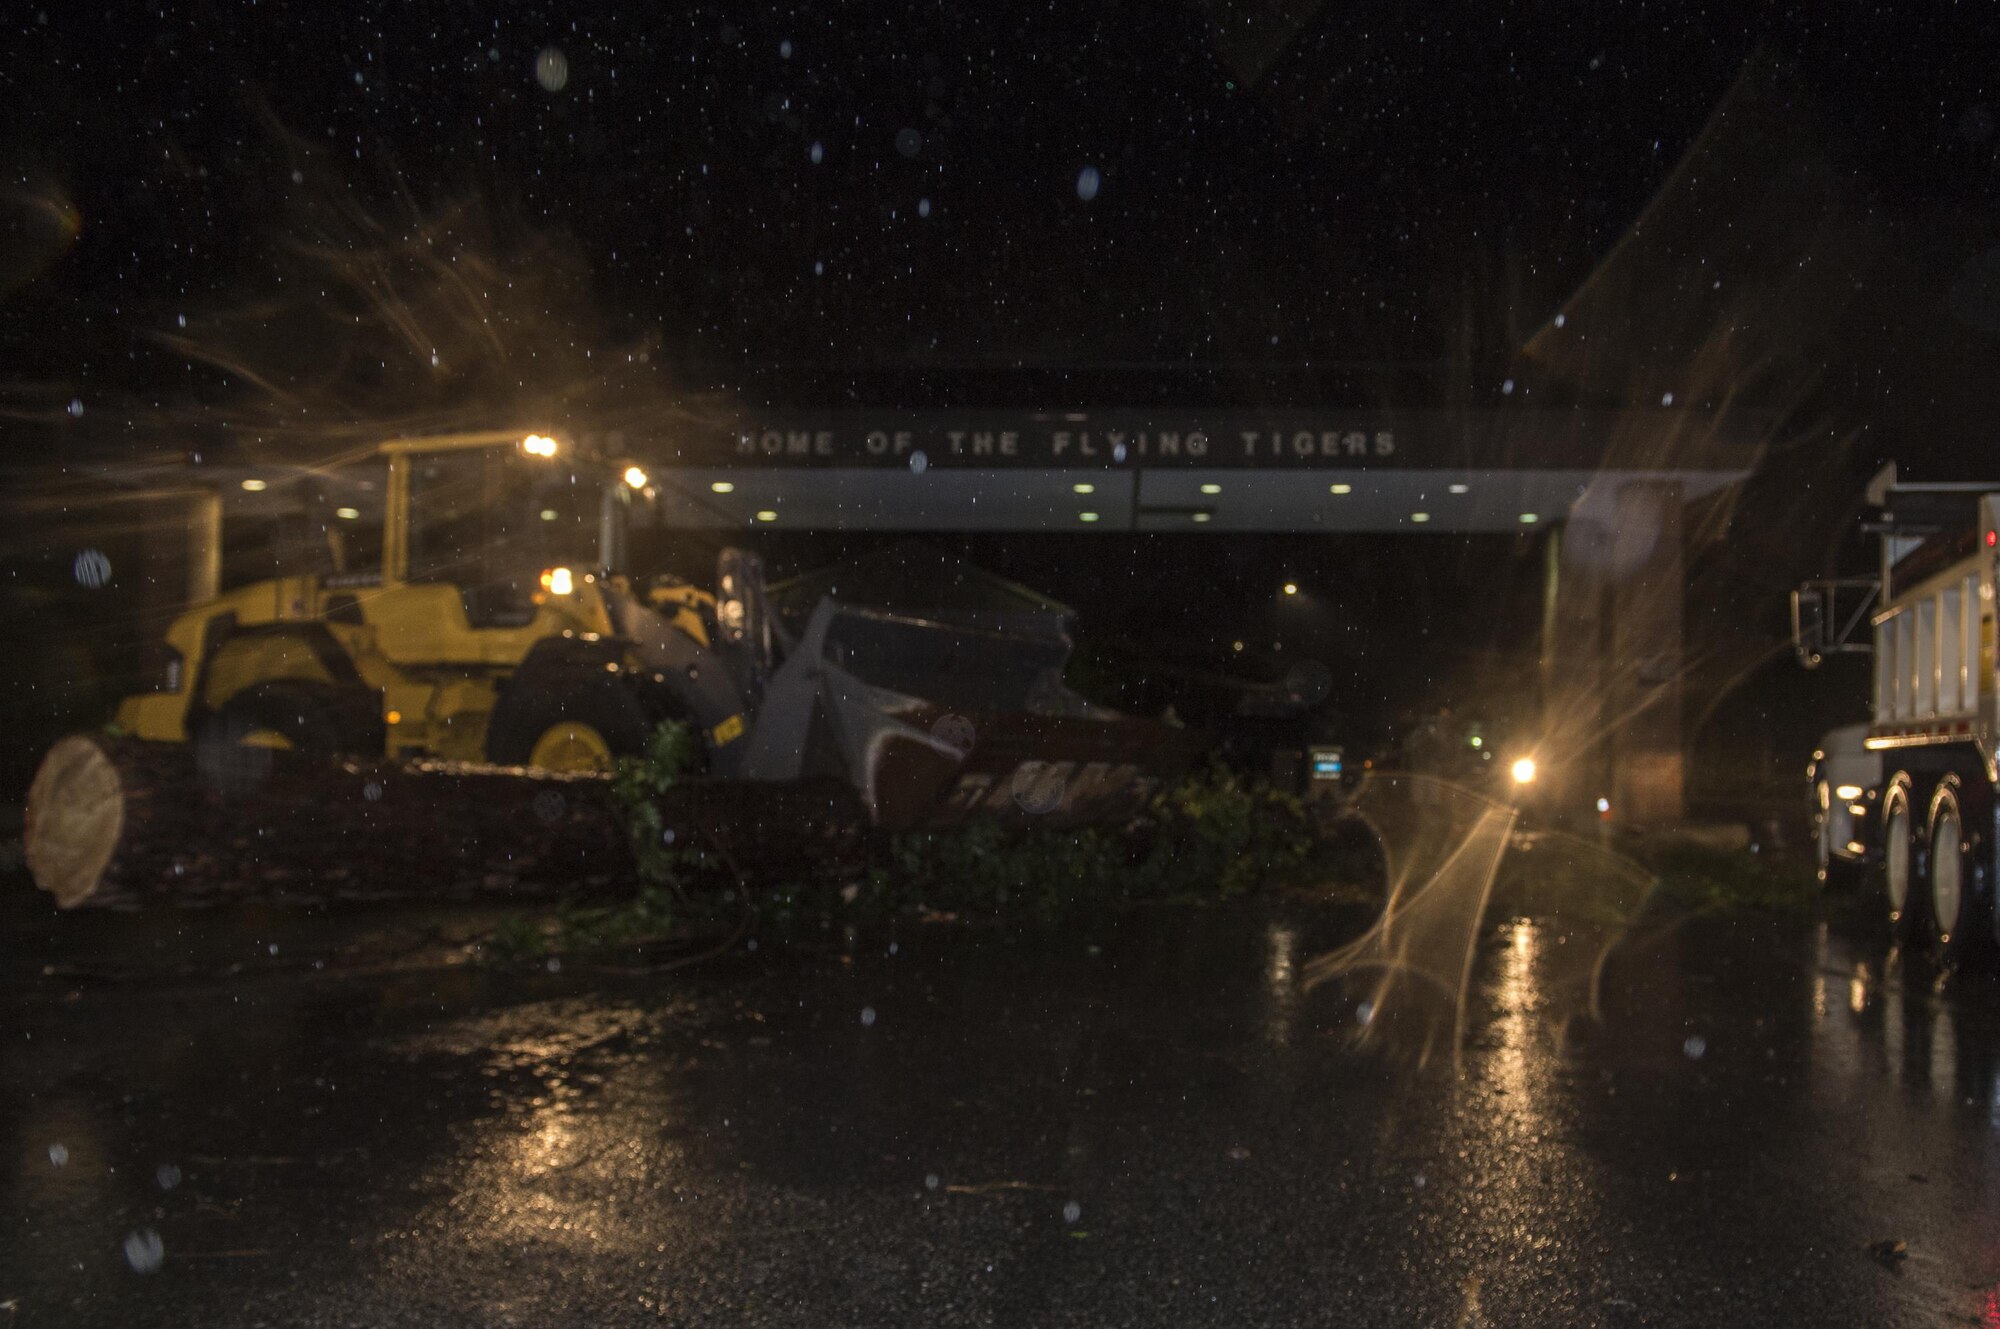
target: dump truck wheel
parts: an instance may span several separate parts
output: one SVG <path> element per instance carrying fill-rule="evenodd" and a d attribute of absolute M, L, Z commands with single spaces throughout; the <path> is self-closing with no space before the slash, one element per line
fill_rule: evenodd
<path fill-rule="evenodd" d="M 1991 842 L 1983 827 L 1989 822 L 1975 792 L 1962 808 L 1960 791 L 1944 785 L 1932 803 L 1927 879 L 1929 936 L 1939 961 L 1955 965 L 1974 958 L 1989 940 L 1989 911 L 1992 905 Z"/>
<path fill-rule="evenodd" d="M 498 764 L 532 766 L 564 771 L 608 770 L 616 757 L 639 754 L 648 735 L 645 714 L 637 700 L 621 686 L 592 683 L 587 685 L 518 687 L 502 698 L 489 723 L 487 749 L 488 758 Z"/>
<path fill-rule="evenodd" d="M 1908 787 L 1898 786 L 1892 789 L 1884 814 L 1883 831 L 1883 880 L 1887 920 L 1892 934 L 1899 942 L 1908 942 L 1920 936 L 1925 912 L 1925 874 L 1920 869 L 1923 854 L 1911 809 Z"/>
<path fill-rule="evenodd" d="M 193 736 L 198 774 L 206 781 L 227 793 L 242 793 L 258 787 L 270 777 L 273 751 L 290 750 L 331 754 L 347 749 L 337 708 L 306 686 L 267 684 L 243 690 L 200 721 Z"/>

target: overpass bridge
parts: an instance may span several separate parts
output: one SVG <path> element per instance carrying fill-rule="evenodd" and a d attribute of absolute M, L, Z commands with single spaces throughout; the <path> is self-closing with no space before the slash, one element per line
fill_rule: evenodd
<path fill-rule="evenodd" d="M 657 480 L 661 521 L 681 528 L 1055 533 L 1059 531 L 1532 536 L 1542 547 L 1541 702 L 1551 771 L 1589 772 L 1624 820 L 1659 823 L 1683 815 L 1685 755 L 1682 728 L 1684 566 L 1682 532 L 1685 506 L 1732 486 L 1749 474 L 1763 437 L 1758 422 L 1666 407 L 1655 410 L 1260 411 L 1224 410 L 744 412 L 735 418 L 600 438 L 605 447 L 637 457 Z"/>

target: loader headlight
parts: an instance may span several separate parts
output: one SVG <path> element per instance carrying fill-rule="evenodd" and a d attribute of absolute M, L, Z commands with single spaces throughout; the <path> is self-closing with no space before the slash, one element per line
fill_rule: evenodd
<path fill-rule="evenodd" d="M 1837 797 L 1843 800 L 1853 800 L 1859 798 L 1863 792 L 1861 785 L 1845 784 L 1836 787 L 1834 792 Z"/>
<path fill-rule="evenodd" d="M 1537 763 L 1532 757 L 1525 756 L 1515 759 L 1511 766 L 1510 772 L 1513 782 L 1518 785 L 1528 785 L 1536 780 L 1538 773 Z"/>
<path fill-rule="evenodd" d="M 574 592 L 574 580 L 571 570 L 566 567 L 557 566 L 543 571 L 540 577 L 540 585 L 553 596 L 568 596 Z"/>
<path fill-rule="evenodd" d="M 649 479 L 647 472 L 637 465 L 626 467 L 622 477 L 625 484 L 630 488 L 636 490 L 642 490 L 647 486 Z"/>
<path fill-rule="evenodd" d="M 554 458 L 559 450 L 558 442 L 553 437 L 537 434 L 529 434 L 521 442 L 521 451 L 527 455 L 542 458 Z"/>

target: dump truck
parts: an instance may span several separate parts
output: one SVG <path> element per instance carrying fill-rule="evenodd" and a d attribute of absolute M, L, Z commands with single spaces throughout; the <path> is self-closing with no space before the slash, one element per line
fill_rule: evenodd
<path fill-rule="evenodd" d="M 1821 741 L 1809 770 L 1823 877 L 1879 883 L 1881 906 L 1899 943 L 1930 948 L 1946 962 L 1993 950 L 2000 919 L 1994 900 L 2000 857 L 2000 673 L 1996 673 L 1996 583 L 2000 583 L 2000 484 L 1899 484 L 1893 464 L 1870 484 L 1868 529 L 1880 542 L 1876 577 L 1807 583 L 1792 594 L 1794 644 L 1801 662 L 1810 668 L 1839 653 L 1867 653 L 1872 661 L 1866 724 L 1836 727 Z"/>
<path fill-rule="evenodd" d="M 1004 607 L 865 603 L 827 587 L 803 614 L 776 615 L 758 556 L 736 548 L 720 553 L 713 590 L 628 568 L 631 525 L 656 492 L 652 477 L 631 459 L 588 454 L 550 435 L 503 432 L 393 440 L 377 447 L 372 466 L 314 479 L 311 506 L 320 516 L 322 566 L 234 587 L 181 613 L 154 652 L 148 687 L 120 703 L 116 723 L 140 739 L 191 744 L 205 778 L 235 780 L 261 749 L 301 749 L 394 758 L 431 757 L 568 771 L 605 770 L 615 758 L 639 753 L 662 721 L 679 721 L 698 735 L 707 777 L 787 781 L 835 774 L 853 786 L 878 827 L 946 826 L 973 815 L 1039 816 L 1058 826 L 1133 812 L 1191 762 L 1200 743 L 1183 730 L 1094 707 L 1061 682 L 1071 643 L 1069 611 L 1024 590 Z"/>

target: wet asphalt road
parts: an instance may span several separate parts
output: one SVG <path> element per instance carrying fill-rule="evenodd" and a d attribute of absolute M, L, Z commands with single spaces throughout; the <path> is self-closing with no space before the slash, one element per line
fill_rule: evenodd
<path fill-rule="evenodd" d="M 1929 974 L 1814 928 L 1674 927 L 1631 935 L 1610 957 L 1599 1019 L 1576 1019 L 1576 939 L 1554 922 L 1512 919 L 1485 929 L 1457 1057 L 1418 1063 L 1381 1012 L 1359 1047 L 1363 991 L 1302 985 L 1304 962 L 1356 931 L 1354 914 L 1303 907 L 1141 912 L 1087 928 L 1035 934 L 935 925 L 775 944 L 667 975 L 439 967 L 435 947 L 386 968 L 344 969 L 325 939 L 343 933 L 379 960 L 421 917 L 381 913 L 325 919 L 259 912 L 62 919 L 10 906 L 0 1080 L 0 1325 L 1688 1325 L 2000 1325 L 2000 991 L 1983 981 L 1934 988 Z M 1906 1242 L 1904 1258 L 1870 1255 L 1879 1241 Z"/>

